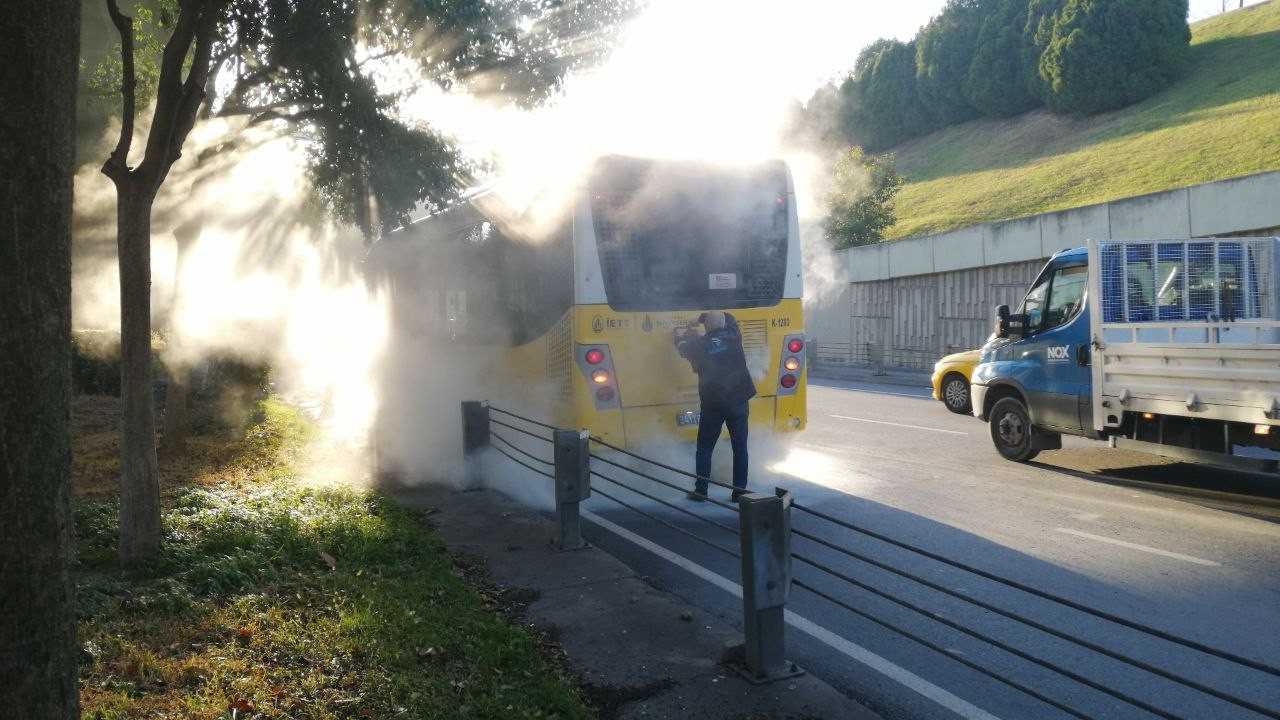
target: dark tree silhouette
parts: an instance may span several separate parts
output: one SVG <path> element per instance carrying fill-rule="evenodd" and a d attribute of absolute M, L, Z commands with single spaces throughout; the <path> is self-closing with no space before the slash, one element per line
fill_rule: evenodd
<path fill-rule="evenodd" d="M 0 715 L 27 720 L 66 720 L 79 717 L 75 611 L 71 573 L 70 446 L 68 426 L 71 388 L 70 287 L 72 180 L 80 0 L 17 0 L 6 7 L 0 31 L 0 147 L 0 286 L 5 294 L 0 311 L 0 499 Z"/>

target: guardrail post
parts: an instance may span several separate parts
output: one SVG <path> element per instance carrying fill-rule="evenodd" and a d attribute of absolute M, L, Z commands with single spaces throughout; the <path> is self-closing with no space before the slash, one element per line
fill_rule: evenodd
<path fill-rule="evenodd" d="M 480 483 L 479 468 L 475 458 L 490 446 L 489 406 L 487 401 L 463 401 L 461 405 L 463 438 L 463 452 L 466 469 L 466 483 L 468 488 L 476 488 Z"/>
<path fill-rule="evenodd" d="M 791 495 L 779 488 L 775 494 L 751 493 L 739 497 L 739 509 L 745 642 L 741 650 L 742 674 L 751 682 L 759 684 L 802 674 L 801 670 L 785 658 L 785 606 L 791 584 L 790 517 Z"/>
<path fill-rule="evenodd" d="M 884 369 L 884 347 L 878 343 L 867 343 L 868 355 L 868 359 L 873 368 L 873 375 L 879 376 L 885 374 Z"/>
<path fill-rule="evenodd" d="M 579 504 L 590 496 L 589 444 L 590 436 L 588 430 L 556 429 L 553 433 L 554 451 L 557 534 L 552 543 L 560 551 L 576 550 L 587 546 L 581 535 Z"/>

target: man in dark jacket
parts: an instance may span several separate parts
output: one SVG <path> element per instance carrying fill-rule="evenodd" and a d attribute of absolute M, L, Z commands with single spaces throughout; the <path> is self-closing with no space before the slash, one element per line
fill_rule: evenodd
<path fill-rule="evenodd" d="M 740 330 L 734 316 L 720 311 L 710 311 L 699 318 L 706 330 L 704 335 L 691 328 L 675 337 L 676 347 L 681 356 L 688 359 L 698 376 L 701 413 L 697 439 L 695 462 L 697 479 L 694 491 L 689 494 L 690 499 L 705 500 L 707 496 L 712 454 L 723 427 L 727 425 L 733 456 L 733 499 L 746 491 L 748 471 L 748 400 L 756 394 L 755 386 L 747 367 Z"/>

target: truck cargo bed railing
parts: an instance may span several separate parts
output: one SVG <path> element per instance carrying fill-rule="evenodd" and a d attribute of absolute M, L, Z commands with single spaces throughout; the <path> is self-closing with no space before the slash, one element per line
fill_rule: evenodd
<path fill-rule="evenodd" d="M 1227 239 L 1089 241 L 1089 279 L 1093 428 L 1102 432 L 1122 426 L 1126 413 L 1146 413 L 1261 425 L 1280 425 L 1280 323 L 1276 310 L 1276 238 L 1233 238 Z"/>

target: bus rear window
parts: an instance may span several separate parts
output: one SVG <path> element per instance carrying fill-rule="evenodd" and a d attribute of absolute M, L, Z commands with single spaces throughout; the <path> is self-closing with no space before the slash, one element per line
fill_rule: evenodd
<path fill-rule="evenodd" d="M 790 222 L 785 170 L 781 164 L 747 170 L 713 169 L 695 164 L 614 159 L 612 164 L 602 161 L 592 184 L 592 206 L 596 237 L 608 301 L 612 309 L 624 311 L 655 311 L 773 306 L 782 298 L 786 269 L 788 231 Z"/>

